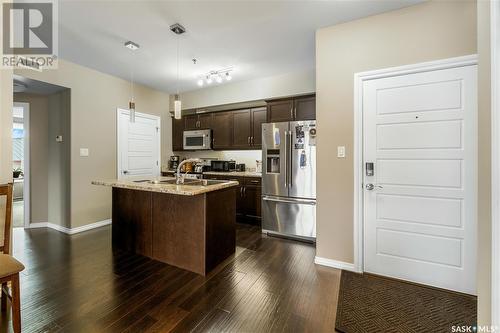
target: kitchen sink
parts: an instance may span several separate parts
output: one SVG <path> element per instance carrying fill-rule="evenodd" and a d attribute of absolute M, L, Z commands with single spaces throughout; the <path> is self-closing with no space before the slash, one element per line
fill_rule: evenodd
<path fill-rule="evenodd" d="M 228 181 L 223 180 L 217 180 L 197 179 L 185 179 L 183 184 L 178 184 L 180 185 L 201 186 L 207 186 L 225 183 L 226 182 Z M 175 185 L 177 180 L 173 179 L 162 180 L 158 180 L 154 179 L 156 180 L 134 180 L 134 182 L 139 183 L 145 183 L 161 185 L 162 184 L 171 184 Z"/>
<path fill-rule="evenodd" d="M 220 184 L 228 182 L 224 180 L 212 180 L 202 179 L 200 180 L 185 180 L 184 184 L 182 185 L 199 186 L 207 186 Z"/>

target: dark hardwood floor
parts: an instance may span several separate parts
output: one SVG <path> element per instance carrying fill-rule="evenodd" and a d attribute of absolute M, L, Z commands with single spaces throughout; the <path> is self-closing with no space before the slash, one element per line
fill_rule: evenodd
<path fill-rule="evenodd" d="M 113 252 L 111 248 L 111 228 L 107 227 L 71 236 L 48 229 L 15 230 L 13 240 L 15 257 L 24 263 L 26 268 L 21 277 L 21 299 L 23 332 L 184 332 L 188 331 L 237 332 L 333 332 L 341 271 L 314 265 L 315 248 L 307 244 L 263 236 L 256 227 L 237 225 L 237 252 L 205 277 L 137 255 Z M 11 332 L 10 316 L 3 312 L 0 316 L 0 332 Z"/>

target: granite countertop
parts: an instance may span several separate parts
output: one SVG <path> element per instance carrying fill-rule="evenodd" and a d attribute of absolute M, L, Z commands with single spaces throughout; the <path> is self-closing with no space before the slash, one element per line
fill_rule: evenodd
<path fill-rule="evenodd" d="M 211 171 L 207 171 L 202 173 L 205 175 L 216 175 L 223 176 L 244 177 L 255 177 L 260 178 L 262 177 L 262 173 L 258 172 L 246 171 L 237 171 L 225 172 Z M 175 173 L 175 171 L 169 170 L 164 170 L 161 172 L 170 173 Z"/>
<path fill-rule="evenodd" d="M 203 186 L 204 185 L 187 185 L 165 184 L 161 183 L 155 184 L 148 182 L 152 180 L 163 181 L 175 180 L 175 178 L 169 177 L 136 177 L 120 180 L 116 179 L 110 180 L 96 180 L 92 181 L 92 185 L 98 185 L 144 191 L 157 192 L 171 194 L 191 196 L 219 190 L 239 185 L 238 181 L 225 181 L 220 183 Z M 139 181 L 144 180 L 143 183 Z"/>

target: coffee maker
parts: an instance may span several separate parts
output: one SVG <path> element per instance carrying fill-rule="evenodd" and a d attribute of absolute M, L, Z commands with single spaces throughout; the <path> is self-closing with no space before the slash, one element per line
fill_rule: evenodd
<path fill-rule="evenodd" d="M 169 170 L 176 170 L 179 164 L 180 158 L 178 155 L 172 155 L 174 156 L 170 156 L 169 165 Z"/>

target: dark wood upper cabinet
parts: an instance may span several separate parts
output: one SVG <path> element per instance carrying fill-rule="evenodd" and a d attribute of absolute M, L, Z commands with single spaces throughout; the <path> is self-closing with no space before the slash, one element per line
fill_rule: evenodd
<path fill-rule="evenodd" d="M 314 120 L 316 117 L 315 107 L 316 109 L 315 95 L 302 96 L 268 101 L 266 107 L 258 107 L 250 109 L 246 109 L 193 114 L 184 116 L 181 120 L 173 120 L 172 140 L 174 152 L 183 150 L 183 130 L 212 129 L 212 150 L 234 150 L 238 149 L 243 150 L 257 150 L 262 148 L 262 124 L 268 122 L 282 122 L 298 120 Z"/>
<path fill-rule="evenodd" d="M 289 121 L 293 120 L 293 110 L 294 106 L 293 99 L 286 99 L 288 100 L 269 101 L 267 107 L 267 122 L 282 122 Z"/>
<path fill-rule="evenodd" d="M 208 113 L 204 114 L 200 114 L 190 115 L 184 116 L 184 122 L 185 130 L 207 129 L 211 127 L 212 114 L 211 113 Z"/>
<path fill-rule="evenodd" d="M 233 121 L 233 115 L 231 111 L 227 112 L 217 112 L 213 113 L 212 118 L 213 142 L 213 149 L 228 149 L 232 148 Z"/>
<path fill-rule="evenodd" d="M 198 117 L 197 115 L 187 115 L 183 117 L 184 119 L 184 129 L 187 130 L 193 130 L 197 129 Z"/>
<path fill-rule="evenodd" d="M 261 149 L 262 143 L 262 124 L 266 122 L 267 114 L 267 109 L 265 108 L 259 108 L 257 109 L 252 109 L 252 139 L 251 141 L 253 150 L 254 149 Z"/>
<path fill-rule="evenodd" d="M 294 99 L 294 120 L 316 120 L 316 101 L 315 96 L 309 96 L 311 97 L 297 98 Z"/>
<path fill-rule="evenodd" d="M 172 145 L 173 151 L 182 151 L 183 149 L 183 139 L 184 123 L 184 119 L 180 119 L 178 120 L 174 118 L 172 118 Z"/>
<path fill-rule="evenodd" d="M 211 128 L 212 116 L 212 114 L 211 113 L 208 113 L 204 114 L 199 114 L 198 117 L 198 128 L 201 129 L 207 129 Z"/>
<path fill-rule="evenodd" d="M 233 142 L 232 147 L 238 149 L 247 149 L 251 148 L 252 131 L 251 116 L 251 110 L 240 110 L 232 112 L 233 116 Z"/>
<path fill-rule="evenodd" d="M 299 120 L 316 120 L 316 112 L 315 95 L 305 96 L 278 100 L 268 101 L 267 108 L 267 122 L 279 122 Z"/>

